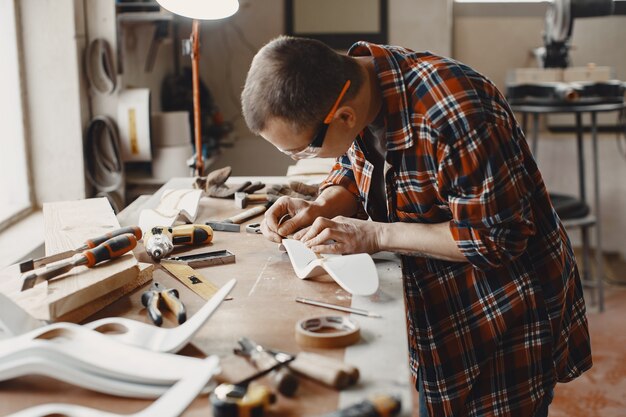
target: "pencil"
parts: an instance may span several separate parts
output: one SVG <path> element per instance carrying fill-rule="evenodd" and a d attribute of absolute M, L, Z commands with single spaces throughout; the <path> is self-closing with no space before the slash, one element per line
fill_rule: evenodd
<path fill-rule="evenodd" d="M 366 310 L 362 309 L 347 307 L 340 306 L 319 301 L 308 299 L 301 297 L 296 297 L 295 301 L 300 303 L 312 305 L 327 308 L 351 313 L 375 318 L 382 318 L 382 316 L 378 314 L 370 312 Z"/>

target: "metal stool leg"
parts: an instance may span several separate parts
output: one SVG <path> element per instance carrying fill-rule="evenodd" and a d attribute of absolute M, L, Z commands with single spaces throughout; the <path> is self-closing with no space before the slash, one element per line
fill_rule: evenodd
<path fill-rule="evenodd" d="M 533 130 L 531 148 L 532 153 L 535 159 L 537 158 L 538 137 L 539 133 L 539 113 L 533 113 Z"/>
<path fill-rule="evenodd" d="M 594 194 L 594 199 L 596 215 L 595 238 L 596 242 L 595 256 L 596 254 L 596 271 L 595 275 L 596 289 L 596 293 L 599 311 L 604 311 L 604 268 L 603 263 L 601 223 L 600 196 L 599 169 L 597 134 L 597 112 L 591 112 L 592 124 L 592 147 Z"/>

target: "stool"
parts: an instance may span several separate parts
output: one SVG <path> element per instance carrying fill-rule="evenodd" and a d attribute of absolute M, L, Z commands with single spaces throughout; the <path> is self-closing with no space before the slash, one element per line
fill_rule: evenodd
<path fill-rule="evenodd" d="M 539 131 L 539 118 L 540 114 L 561 113 L 571 113 L 575 115 L 576 121 L 577 154 L 578 170 L 579 192 L 578 198 L 556 194 L 550 194 L 553 203 L 566 229 L 577 227 L 581 229 L 583 250 L 582 265 L 582 274 L 583 286 L 593 290 L 592 304 L 597 305 L 599 311 L 604 311 L 604 290 L 603 285 L 604 269 L 602 251 L 602 230 L 600 220 L 600 197 L 598 151 L 597 138 L 597 113 L 601 112 L 620 111 L 626 106 L 624 102 L 564 102 L 544 103 L 530 102 L 524 103 L 522 99 L 517 101 L 511 105 L 513 111 L 521 113 L 523 117 L 523 128 L 526 133 L 529 113 L 533 118 L 531 148 L 533 155 L 537 156 L 537 146 Z M 587 112 L 591 114 L 592 159 L 593 163 L 592 171 L 594 188 L 593 199 L 595 210 L 595 215 L 590 212 L 587 202 L 587 196 L 585 184 L 585 167 L 584 156 L 582 114 Z M 589 230 L 592 226 L 595 230 L 595 255 L 597 267 L 593 278 L 590 272 L 590 237 Z"/>

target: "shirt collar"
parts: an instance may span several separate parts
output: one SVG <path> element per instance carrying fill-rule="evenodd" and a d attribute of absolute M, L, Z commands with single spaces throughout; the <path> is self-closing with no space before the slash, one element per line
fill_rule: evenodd
<path fill-rule="evenodd" d="M 379 45 L 361 41 L 352 45 L 347 54 L 351 56 L 373 56 L 377 77 L 382 92 L 384 108 L 385 106 L 387 150 L 392 151 L 406 149 L 412 146 L 414 141 L 410 120 L 409 107 L 407 101 L 406 88 L 400 63 L 389 48 Z"/>

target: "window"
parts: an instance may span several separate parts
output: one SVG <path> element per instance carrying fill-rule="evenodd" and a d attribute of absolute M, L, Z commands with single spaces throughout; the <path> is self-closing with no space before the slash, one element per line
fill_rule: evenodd
<path fill-rule="evenodd" d="M 0 61 L 0 117 L 0 225 L 5 225 L 18 215 L 30 209 L 32 205 L 30 196 L 23 117 L 22 97 L 18 53 L 18 41 L 16 21 L 16 0 L 0 0 L 0 40 L 0 56 L 4 57 Z"/>

